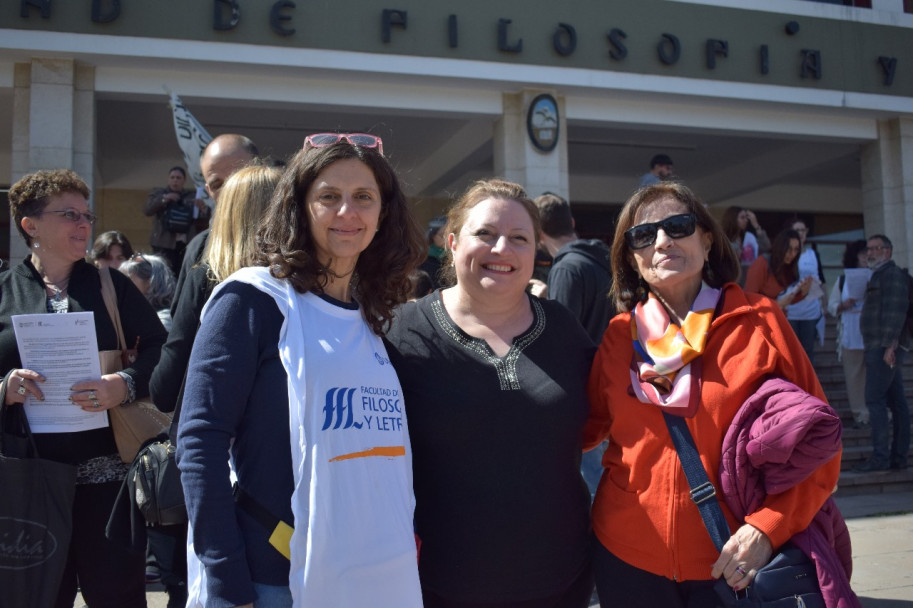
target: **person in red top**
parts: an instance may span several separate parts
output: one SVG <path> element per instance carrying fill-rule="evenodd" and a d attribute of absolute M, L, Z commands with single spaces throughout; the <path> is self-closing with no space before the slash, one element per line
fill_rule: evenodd
<path fill-rule="evenodd" d="M 761 294 L 776 300 L 781 310 L 791 304 L 801 301 L 808 292 L 812 283 L 811 276 L 799 282 L 798 260 L 801 246 L 800 234 L 793 230 L 784 230 L 776 236 L 772 245 L 770 257 L 760 255 L 749 267 L 745 283 L 744 291 Z M 787 291 L 787 288 L 795 284 L 797 288 Z"/>
<path fill-rule="evenodd" d="M 712 585 L 721 577 L 734 589 L 745 589 L 779 546 L 805 528 L 835 487 L 841 460 L 837 455 L 791 489 L 765 498 L 760 507 L 740 520 L 720 501 L 732 534 L 720 554 L 714 546 L 689 491 L 689 487 L 662 413 L 684 416 L 710 480 L 718 486 L 722 444 L 727 428 L 741 406 L 767 378 L 780 377 L 823 400 L 825 396 L 809 361 L 781 310 L 767 297 L 746 293 L 734 282 L 740 265 L 721 227 L 687 187 L 672 182 L 637 191 L 620 213 L 612 249 L 613 293 L 620 314 L 611 321 L 595 359 L 589 382 L 591 413 L 584 430 L 584 449 L 591 449 L 607 438 L 609 443 L 603 459 L 604 471 L 593 505 L 592 522 L 598 542 L 593 559 L 599 597 L 616 605 L 630 607 L 697 607 L 721 605 Z"/>

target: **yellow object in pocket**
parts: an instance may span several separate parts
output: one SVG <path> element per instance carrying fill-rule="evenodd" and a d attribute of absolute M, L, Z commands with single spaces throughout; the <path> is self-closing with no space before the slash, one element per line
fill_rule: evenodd
<path fill-rule="evenodd" d="M 294 528 L 282 521 L 279 521 L 269 538 L 269 543 L 286 558 L 290 560 L 290 541 Z"/>

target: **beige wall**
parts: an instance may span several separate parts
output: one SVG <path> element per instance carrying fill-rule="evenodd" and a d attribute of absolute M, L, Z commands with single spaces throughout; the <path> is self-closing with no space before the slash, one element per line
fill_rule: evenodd
<path fill-rule="evenodd" d="M 151 253 L 149 238 L 154 218 L 143 216 L 142 208 L 148 193 L 143 191 L 116 189 L 103 189 L 95 192 L 95 211 L 99 218 L 95 226 L 95 236 L 110 230 L 117 230 L 124 233 L 136 251 Z"/>

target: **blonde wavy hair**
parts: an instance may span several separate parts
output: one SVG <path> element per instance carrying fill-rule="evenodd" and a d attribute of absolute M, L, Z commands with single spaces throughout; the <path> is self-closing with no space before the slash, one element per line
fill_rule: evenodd
<path fill-rule="evenodd" d="M 218 284 L 240 268 L 252 265 L 257 246 L 256 241 L 257 228 L 263 216 L 274 191 L 282 175 L 282 171 L 273 167 L 253 165 L 243 168 L 232 174 L 222 188 L 213 219 L 210 233 L 202 261 L 208 265 L 210 278 Z"/>

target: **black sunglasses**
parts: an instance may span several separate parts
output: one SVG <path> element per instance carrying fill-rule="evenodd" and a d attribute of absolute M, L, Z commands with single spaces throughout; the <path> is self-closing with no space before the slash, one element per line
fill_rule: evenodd
<path fill-rule="evenodd" d="M 642 249 L 654 244 L 656 240 L 658 229 L 662 228 L 666 235 L 673 239 L 679 239 L 691 236 L 695 232 L 697 221 L 696 215 L 692 213 L 685 213 L 671 216 L 657 222 L 641 224 L 633 227 L 624 232 L 625 238 L 629 247 L 634 250 Z"/>

